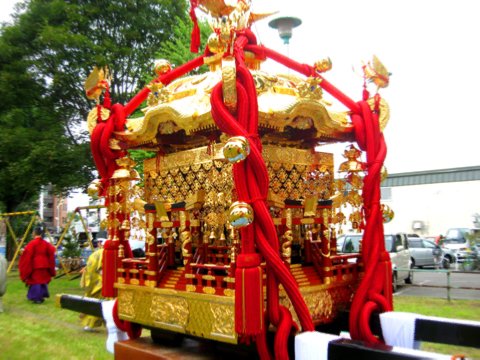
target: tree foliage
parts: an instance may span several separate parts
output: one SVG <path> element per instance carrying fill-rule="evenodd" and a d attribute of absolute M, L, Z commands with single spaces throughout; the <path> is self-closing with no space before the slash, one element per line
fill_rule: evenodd
<path fill-rule="evenodd" d="M 156 59 L 166 59 L 175 67 L 192 60 L 200 54 L 190 53 L 190 36 L 192 24 L 189 18 L 181 17 L 177 17 L 175 24 L 171 30 L 172 38 L 163 42 L 162 42 L 156 55 Z M 154 157 L 157 155 L 153 151 L 132 150 L 129 152 L 131 157 L 137 164 L 136 169 L 143 178 L 143 160 Z M 207 22 L 201 20 L 198 22 L 201 33 L 201 44 L 200 49 L 205 48 L 208 38 L 212 31 Z M 201 73 L 207 70 L 207 66 L 202 66 L 202 67 L 193 71 L 193 73 Z M 149 75 L 147 72 L 144 77 L 145 79 L 149 79 Z M 143 113 L 139 112 L 137 116 L 141 116 Z"/>
<path fill-rule="evenodd" d="M 93 105 L 84 95 L 83 82 L 94 65 L 100 66 L 108 65 L 113 74 L 111 93 L 114 102 L 125 103 L 137 89 L 144 86 L 146 73 L 151 71 L 155 56 L 163 42 L 173 39 L 175 35 L 170 31 L 178 20 L 186 20 L 186 1 L 171 0 L 29 0 L 21 5 L 12 25 L 4 26 L 0 33 L 0 131 L 0 203 L 6 211 L 15 211 L 19 205 L 36 197 L 42 184 L 53 183 L 55 191 L 59 192 L 88 183 L 92 175 L 93 166 L 85 131 L 80 126 Z"/>
<path fill-rule="evenodd" d="M 169 60 L 173 66 L 178 66 L 200 55 L 190 52 L 190 37 L 192 25 L 190 19 L 178 18 L 172 30 L 173 37 L 160 45 L 159 50 L 156 54 L 157 58 L 163 58 Z M 206 21 L 199 20 L 198 24 L 199 24 L 201 35 L 201 43 L 200 50 L 205 48 L 208 38 L 212 31 L 210 27 Z M 200 72 L 205 71 L 207 66 L 203 66 Z"/>

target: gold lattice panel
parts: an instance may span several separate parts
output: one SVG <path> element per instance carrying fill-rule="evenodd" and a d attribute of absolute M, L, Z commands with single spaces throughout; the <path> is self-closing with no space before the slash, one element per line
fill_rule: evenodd
<path fill-rule="evenodd" d="M 233 200 L 234 190 L 232 175 L 232 165 L 225 160 L 222 153 L 223 144 L 217 144 L 210 148 L 212 152 L 208 152 L 206 147 L 174 153 L 146 160 L 144 164 L 146 199 L 149 203 L 158 200 L 173 202 L 181 202 L 201 189 L 205 190 L 207 203 L 213 203 L 221 192 L 224 196 L 224 200 L 228 203 Z M 263 148 L 263 154 L 270 180 L 270 190 L 282 200 L 289 199 L 302 199 L 309 195 L 309 189 L 314 188 L 327 194 L 331 194 L 333 175 L 333 155 L 326 153 L 313 153 L 309 150 L 281 147 L 266 144 Z M 315 169 L 328 170 L 332 178 L 314 179 L 307 183 L 310 172 Z"/>

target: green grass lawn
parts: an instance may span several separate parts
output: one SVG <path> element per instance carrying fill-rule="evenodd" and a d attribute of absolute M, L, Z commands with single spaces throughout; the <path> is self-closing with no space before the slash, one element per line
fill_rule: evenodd
<path fill-rule="evenodd" d="M 7 291 L 3 299 L 5 313 L 0 313 L 0 358 L 8 360 L 23 359 L 35 360 L 76 359 L 112 360 L 114 356 L 106 351 L 105 344 L 107 336 L 104 327 L 96 332 L 83 332 L 78 313 L 55 306 L 55 295 L 61 293 L 82 295 L 82 291 L 79 286 L 79 279 L 70 280 L 65 277 L 53 280 L 49 287 L 51 298 L 44 303 L 39 305 L 31 304 L 26 298 L 27 289 L 19 280 L 17 272 L 13 272 L 9 275 Z M 426 315 L 473 320 L 480 321 L 480 300 L 472 301 L 454 300 L 450 302 L 439 299 L 397 296 L 394 299 L 396 311 L 413 312 Z M 480 349 L 465 348 L 429 343 L 422 343 L 422 350 L 448 354 L 465 354 L 474 359 L 480 359 Z M 144 336 L 148 336 L 149 332 L 144 330 Z"/>
<path fill-rule="evenodd" d="M 448 300 L 435 298 L 426 298 L 399 296 L 394 296 L 394 309 L 397 311 L 417 313 L 429 316 L 435 316 L 449 318 L 463 319 L 467 320 L 480 321 L 480 300 L 452 300 L 450 303 Z M 421 350 L 451 355 L 454 354 L 464 354 L 470 359 L 480 359 L 480 348 L 463 347 L 433 343 L 423 342 L 421 346 Z M 480 346 L 480 338 L 477 346 Z"/>
<path fill-rule="evenodd" d="M 4 313 L 0 313 L 0 359 L 36 359 L 40 360 L 61 359 L 93 359 L 97 360 L 108 359 L 113 359 L 113 355 L 107 352 L 105 345 L 107 336 L 105 327 L 100 328 L 97 332 L 84 332 L 79 318 L 79 313 L 55 307 L 55 294 L 64 293 L 82 295 L 82 291 L 79 286 L 79 279 L 69 280 L 64 277 L 52 281 L 49 287 L 51 297 L 42 304 L 33 304 L 26 299 L 27 287 L 19 280 L 18 273 L 11 272 L 8 279 L 7 292 L 3 297 Z"/>

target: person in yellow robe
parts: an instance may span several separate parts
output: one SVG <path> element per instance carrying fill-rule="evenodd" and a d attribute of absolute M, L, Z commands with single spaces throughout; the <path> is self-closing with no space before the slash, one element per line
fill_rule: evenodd
<path fill-rule="evenodd" d="M 101 243 L 98 243 L 98 247 L 88 258 L 86 266 L 83 270 L 80 285 L 85 291 L 85 296 L 99 299 L 102 298 L 102 265 L 103 249 Z M 83 326 L 85 331 L 92 331 L 94 328 L 102 326 L 104 319 L 93 316 L 82 314 L 81 317 Z"/>

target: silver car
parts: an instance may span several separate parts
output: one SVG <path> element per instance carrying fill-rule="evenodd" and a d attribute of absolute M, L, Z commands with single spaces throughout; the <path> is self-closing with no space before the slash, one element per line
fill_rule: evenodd
<path fill-rule="evenodd" d="M 431 241 L 422 238 L 414 237 L 408 237 L 408 244 L 410 251 L 411 259 L 411 267 L 419 267 L 428 266 L 439 267 L 443 266 L 442 262 L 443 256 L 442 248 Z"/>
<path fill-rule="evenodd" d="M 409 271 L 410 267 L 410 261 L 411 257 L 409 251 L 406 234 L 402 233 L 398 233 L 394 234 L 385 234 L 385 248 L 389 253 L 392 266 L 392 279 L 393 291 L 395 292 L 398 284 L 403 284 L 403 280 L 406 284 L 411 284 L 413 280 L 413 273 Z M 347 234 L 339 236 L 337 240 L 337 253 L 359 253 L 360 251 L 363 234 L 356 233 L 354 234 Z"/>

